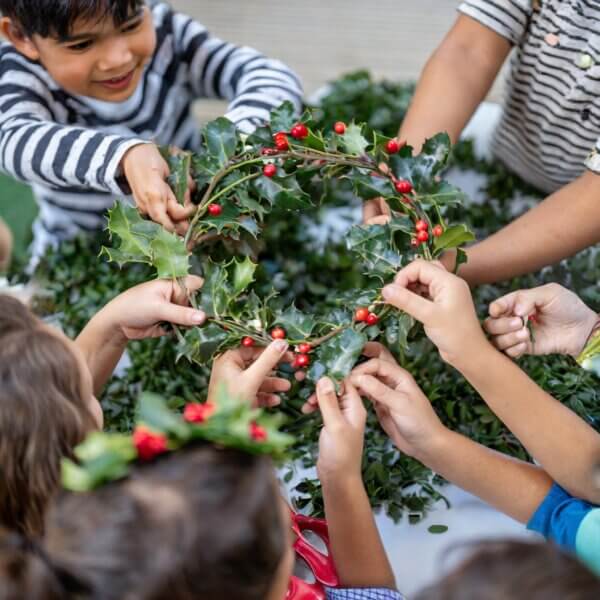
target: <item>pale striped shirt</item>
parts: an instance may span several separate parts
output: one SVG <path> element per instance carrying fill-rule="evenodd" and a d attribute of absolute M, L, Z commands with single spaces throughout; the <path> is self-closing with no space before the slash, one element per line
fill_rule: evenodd
<path fill-rule="evenodd" d="M 592 0 L 465 0 L 458 9 L 508 40 L 515 46 L 502 118 L 494 136 L 492 153 L 525 180 L 548 193 L 555 191 L 582 175 L 586 168 L 600 174 L 600 2 Z"/>
<path fill-rule="evenodd" d="M 223 98 L 231 101 L 226 115 L 244 133 L 269 120 L 270 111 L 288 99 L 301 109 L 302 88 L 298 77 L 282 63 L 268 58 L 251 48 L 234 46 L 211 35 L 203 25 L 186 16 L 175 12 L 165 2 L 149 2 L 157 35 L 156 51 L 132 97 L 121 103 L 112 103 L 70 95 L 57 85 L 41 65 L 30 61 L 8 43 L 0 44 L 0 168 L 16 178 L 32 185 L 41 211 L 34 227 L 34 255 L 39 255 L 47 245 L 74 236 L 83 231 L 95 231 L 105 226 L 105 214 L 117 198 L 131 192 L 120 174 L 120 161 L 130 147 L 151 140 L 159 144 L 171 144 L 187 150 L 198 149 L 200 142 L 199 125 L 192 115 L 192 101 L 198 98 Z"/>

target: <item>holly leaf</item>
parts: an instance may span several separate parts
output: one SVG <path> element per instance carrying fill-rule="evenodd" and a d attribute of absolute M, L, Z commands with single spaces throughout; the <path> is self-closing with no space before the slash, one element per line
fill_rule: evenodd
<path fill-rule="evenodd" d="M 379 176 L 371 172 L 367 174 L 355 168 L 349 177 L 353 182 L 356 195 L 366 200 L 378 197 L 387 197 L 394 196 L 396 193 L 389 178 L 383 176 Z"/>
<path fill-rule="evenodd" d="M 441 236 L 435 239 L 434 244 L 434 248 L 437 253 L 452 248 L 456 248 L 475 240 L 475 236 L 471 230 L 464 224 L 457 225 L 447 228 Z"/>
<path fill-rule="evenodd" d="M 181 440 L 187 439 L 188 435 L 188 429 L 181 417 L 170 410 L 162 397 L 156 394 L 147 392 L 143 392 L 140 396 L 138 405 L 139 415 L 139 420 L 153 430 L 164 433 L 170 434 Z"/>
<path fill-rule="evenodd" d="M 415 320 L 411 316 L 403 312 L 386 320 L 385 327 L 385 335 L 386 343 L 390 350 L 397 352 L 405 351 L 409 349 L 408 337 L 415 324 Z"/>
<path fill-rule="evenodd" d="M 203 229 L 207 226 L 214 228 L 219 235 L 228 233 L 227 230 L 236 231 L 239 227 L 239 222 L 240 210 L 235 204 L 231 203 L 222 204 L 222 211 L 220 215 L 216 216 L 212 216 L 207 213 L 199 223 L 199 227 Z"/>
<path fill-rule="evenodd" d="M 269 177 L 260 177 L 253 182 L 254 187 L 259 195 L 264 198 L 273 206 L 287 210 L 301 210 L 313 206 L 311 198 L 299 185 L 295 177 L 291 176 L 267 178 Z"/>
<path fill-rule="evenodd" d="M 316 323 L 313 317 L 300 311 L 293 304 L 284 311 L 277 314 L 275 323 L 283 327 L 287 334 L 288 339 L 295 341 L 301 341 L 310 337 L 315 327 Z"/>
<path fill-rule="evenodd" d="M 426 194 L 421 195 L 419 199 L 424 209 L 427 210 L 433 206 L 448 206 L 452 205 L 455 206 L 463 204 L 467 198 L 466 194 L 461 190 L 445 181 L 442 181 L 438 183 L 433 183 L 430 187 L 430 192 Z"/>
<path fill-rule="evenodd" d="M 198 190 L 203 190 L 213 179 L 220 169 L 219 163 L 217 159 L 209 154 L 206 149 L 202 149 L 201 153 L 193 156 L 191 164 L 193 176 L 196 182 Z"/>
<path fill-rule="evenodd" d="M 151 244 L 153 259 L 152 263 L 157 271 L 157 277 L 160 279 L 173 279 L 187 276 L 190 270 L 189 255 L 182 239 L 160 227 L 159 231 Z"/>
<path fill-rule="evenodd" d="M 233 272 L 233 293 L 236 297 L 243 293 L 254 280 L 254 276 L 258 265 L 252 262 L 248 256 L 242 262 L 235 261 Z"/>
<path fill-rule="evenodd" d="M 199 302 L 200 308 L 206 313 L 208 317 L 218 317 L 226 313 L 228 307 L 232 299 L 232 292 L 228 280 L 228 276 L 227 267 L 221 264 L 208 261 L 203 267 L 204 283 L 200 293 Z"/>
<path fill-rule="evenodd" d="M 345 149 L 348 154 L 359 156 L 364 155 L 369 144 L 362 133 L 362 128 L 354 123 L 352 123 L 346 127 L 346 131 L 342 137 L 342 142 Z"/>
<path fill-rule="evenodd" d="M 224 167 L 236 153 L 238 142 L 238 133 L 234 124 L 225 117 L 221 117 L 205 125 L 203 130 L 203 134 L 206 146 L 210 155 L 216 160 L 220 167 Z"/>
<path fill-rule="evenodd" d="M 348 328 L 318 347 L 315 353 L 315 359 L 307 374 L 308 378 L 315 383 L 326 375 L 338 383 L 348 376 L 358 360 L 367 342 L 367 337 L 364 333 Z"/>
<path fill-rule="evenodd" d="M 442 534 L 447 532 L 448 530 L 448 526 L 442 525 L 432 525 L 428 528 L 428 532 L 432 534 Z"/>
<path fill-rule="evenodd" d="M 184 152 L 176 154 L 172 154 L 167 151 L 166 155 L 163 153 L 169 166 L 170 174 L 168 178 L 168 182 L 172 190 L 176 197 L 179 204 L 184 205 L 185 201 L 185 196 L 188 189 L 188 180 L 190 173 L 192 158 L 190 153 Z"/>
<path fill-rule="evenodd" d="M 394 248 L 389 227 L 378 225 L 353 226 L 347 236 L 347 246 L 348 250 L 357 254 L 364 265 L 369 275 L 377 276 L 383 279 L 397 272 L 403 264 L 403 256 Z"/>
<path fill-rule="evenodd" d="M 296 110 L 294 106 L 290 101 L 286 101 L 272 111 L 270 119 L 271 128 L 274 133 L 283 132 L 289 132 L 296 122 L 297 121 L 296 114 Z"/>
<path fill-rule="evenodd" d="M 229 334 L 221 327 L 214 323 L 210 323 L 202 328 L 197 327 L 187 330 L 182 340 L 180 339 L 176 349 L 177 353 L 177 362 L 184 356 L 190 362 L 202 365 L 208 364 L 218 354 L 222 347 L 229 337 Z"/>

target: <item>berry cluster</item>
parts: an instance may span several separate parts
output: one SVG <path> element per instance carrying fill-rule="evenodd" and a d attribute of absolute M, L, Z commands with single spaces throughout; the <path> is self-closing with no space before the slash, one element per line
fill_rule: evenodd
<path fill-rule="evenodd" d="M 376 325 L 379 321 L 379 317 L 375 313 L 371 312 L 368 308 L 364 307 L 359 307 L 355 312 L 355 321 L 359 322 L 363 322 L 370 326 Z"/>

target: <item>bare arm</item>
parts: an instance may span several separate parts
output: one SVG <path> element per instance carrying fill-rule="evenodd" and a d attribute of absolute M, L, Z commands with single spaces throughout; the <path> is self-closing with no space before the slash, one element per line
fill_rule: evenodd
<path fill-rule="evenodd" d="M 400 138 L 405 139 L 418 151 L 426 139 L 442 131 L 447 131 L 453 142 L 457 141 L 463 129 L 481 102 L 485 98 L 511 49 L 509 41 L 468 16 L 460 15 L 449 33 L 429 60 L 423 72 L 410 108 L 400 130 Z"/>
<path fill-rule="evenodd" d="M 600 176 L 588 171 L 573 182 L 554 193 L 543 202 L 512 223 L 468 250 L 468 263 L 460 267 L 460 275 L 472 285 L 501 281 L 523 274 L 536 271 L 543 267 L 557 262 L 600 241 L 600 212 L 597 207 L 600 196 Z M 448 266 L 453 266 L 454 256 L 447 256 L 443 262 Z"/>

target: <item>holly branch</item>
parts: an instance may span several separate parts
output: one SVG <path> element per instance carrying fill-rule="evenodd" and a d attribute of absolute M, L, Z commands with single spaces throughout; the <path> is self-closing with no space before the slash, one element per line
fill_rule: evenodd
<path fill-rule="evenodd" d="M 164 152 L 172 169 L 169 182 L 179 201 L 184 202 L 190 177 L 196 182 L 192 196 L 197 207 L 184 238 L 164 230 L 160 225 L 143 219 L 135 209 L 119 204 L 109 214 L 109 231 L 119 246 L 102 250 L 111 259 L 122 265 L 139 261 L 154 266 L 159 278 L 181 278 L 193 272 L 203 275 L 205 284 L 193 302 L 208 315 L 208 324 L 177 333 L 178 356 L 203 365 L 230 347 L 264 346 L 274 338 L 285 338 L 296 350 L 294 369 L 307 369 L 308 378 L 314 382 L 326 374 L 338 382 L 352 370 L 368 340 L 381 339 L 397 353 L 407 348 L 407 338 L 414 324 L 409 317 L 382 304 L 381 289 L 402 267 L 418 256 L 432 261 L 449 248 L 459 248 L 475 238 L 463 224 L 450 225 L 443 220 L 446 207 L 462 202 L 463 193 L 440 178 L 451 152 L 448 135 L 440 134 L 427 141 L 420 155 L 413 156 L 413 149 L 398 140 L 374 133 L 368 141 L 361 125 L 337 122 L 328 132 L 315 129 L 310 111 L 297 120 L 292 105 L 286 103 L 272 113 L 270 123 L 244 140 L 229 120 L 221 118 L 204 126 L 202 147 L 196 155 Z M 253 289 L 254 275 L 259 265 L 248 257 L 218 263 L 209 258 L 215 239 L 233 240 L 250 249 L 259 236 L 265 215 L 276 209 L 298 214 L 312 206 L 326 204 L 331 187 L 344 184 L 354 196 L 364 201 L 384 197 L 391 209 L 390 221 L 383 225 L 354 225 L 346 235 L 346 245 L 354 260 L 361 265 L 367 281 L 365 287 L 331 302 L 338 305 L 322 315 L 302 312 L 294 304 L 285 306 L 275 290 L 262 297 Z"/>

